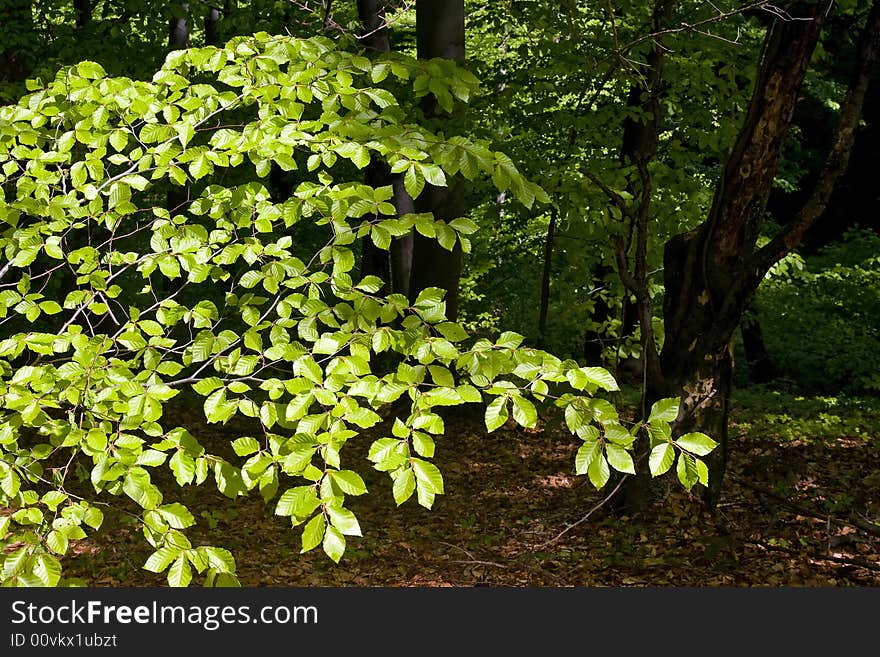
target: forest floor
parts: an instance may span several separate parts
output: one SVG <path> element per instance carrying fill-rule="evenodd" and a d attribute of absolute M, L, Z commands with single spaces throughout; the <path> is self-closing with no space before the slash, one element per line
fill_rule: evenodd
<path fill-rule="evenodd" d="M 352 439 L 343 454 L 344 465 L 363 473 L 370 493 L 346 502 L 359 518 L 365 537 L 351 538 L 340 565 L 336 565 L 319 549 L 300 555 L 300 529 L 273 515 L 274 501 L 266 507 L 257 493 L 231 502 L 210 486 L 178 488 L 171 478 L 162 486 L 168 503 L 176 493 L 199 521 L 188 533 L 194 544 L 225 546 L 236 556 L 239 576 L 244 586 L 821 586 L 880 585 L 880 531 L 874 523 L 880 516 L 880 401 L 807 399 L 760 390 L 740 392 L 734 403 L 729 470 L 723 498 L 713 513 L 706 510 L 669 476 L 655 483 L 657 500 L 642 517 L 615 516 L 608 503 L 597 507 L 608 493 L 595 491 L 585 477 L 572 475 L 578 441 L 561 428 L 553 412 L 537 430 L 524 430 L 511 424 L 487 436 L 480 416 L 450 416 L 445 437 L 438 441 L 435 461 L 444 475 L 447 494 L 438 497 L 433 510 L 422 509 L 413 498 L 398 509 L 392 500 L 389 477 L 371 469 L 365 457 L 368 440 Z M 164 586 L 164 577 L 140 569 L 150 551 L 137 525 L 121 513 L 108 515 L 107 530 L 79 542 L 65 562 L 65 574 L 95 586 Z M 210 450 L 228 450 L 228 441 L 244 435 L 242 426 L 186 423 Z"/>

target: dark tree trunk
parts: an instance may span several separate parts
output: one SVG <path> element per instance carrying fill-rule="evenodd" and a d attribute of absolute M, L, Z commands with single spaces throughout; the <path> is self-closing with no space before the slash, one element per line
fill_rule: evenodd
<path fill-rule="evenodd" d="M 447 290 L 446 301 L 446 316 L 453 321 L 457 318 L 458 308 L 458 290 L 461 267 L 462 252 L 458 241 L 451 251 L 446 250 L 435 240 L 416 233 L 413 239 L 412 266 L 409 295 L 411 299 L 415 299 L 419 292 L 429 287 L 437 287 Z M 465 211 L 463 187 L 463 182 L 456 180 L 449 180 L 449 187 L 437 187 L 427 184 L 421 195 L 415 201 L 416 212 L 432 212 L 435 218 L 447 222 L 464 215 Z"/>
<path fill-rule="evenodd" d="M 82 28 L 91 22 L 92 18 L 92 9 L 91 0 L 74 0 L 74 4 L 76 25 L 78 28 Z"/>
<path fill-rule="evenodd" d="M 648 409 L 655 400 L 661 397 L 662 377 L 653 326 L 653 303 L 651 298 L 648 271 L 648 249 L 650 210 L 653 188 L 650 164 L 655 156 L 663 118 L 661 100 L 664 87 L 663 73 L 667 49 L 658 35 L 654 40 L 647 59 L 644 77 L 632 85 L 626 103 L 631 107 L 639 109 L 643 117 L 637 120 L 627 116 L 623 125 L 623 136 L 619 158 L 622 165 L 630 168 L 627 190 L 635 200 L 634 205 L 629 205 L 617 195 L 624 218 L 628 223 L 629 238 L 626 244 L 620 239 L 614 244 L 619 274 L 627 292 L 623 302 L 622 319 L 630 322 L 637 321 L 640 327 L 642 391 L 642 410 Z M 634 476 L 628 477 L 615 506 L 619 512 L 634 514 L 640 512 L 647 502 L 651 479 L 646 467 L 639 467 Z M 652 15 L 652 28 L 655 33 L 661 32 L 670 19 L 676 0 L 655 0 Z M 647 451 L 649 436 L 643 431 L 635 443 L 636 455 Z M 628 300 L 629 292 L 635 297 L 634 305 Z M 630 251 L 634 251 L 632 267 L 630 263 Z M 622 325 L 621 338 L 626 335 Z"/>
<path fill-rule="evenodd" d="M 737 283 L 738 267 L 754 248 L 781 152 L 804 77 L 830 4 L 825 2 L 801 6 L 795 15 L 806 20 L 776 21 L 768 33 L 749 110 L 718 185 L 708 219 L 697 229 L 669 240 L 664 252 L 665 300 L 664 307 L 665 339 L 660 362 L 667 389 L 683 397 L 677 426 L 710 434 L 719 444 L 708 460 L 710 484 L 703 497 L 709 505 L 716 503 L 721 491 L 726 461 L 732 336 L 755 289 Z"/>
<path fill-rule="evenodd" d="M 463 62 L 465 55 L 464 0 L 419 0 L 416 5 L 417 23 L 417 49 L 420 60 L 438 57 Z M 446 250 L 435 240 L 416 234 L 413 243 L 412 270 L 410 280 L 410 298 L 414 298 L 427 287 L 439 287 L 447 290 L 447 316 L 451 319 L 457 318 L 458 302 L 458 290 L 461 267 L 461 249 L 458 241 L 451 252 Z M 464 214 L 464 189 L 462 180 L 450 179 L 448 187 L 437 187 L 427 184 L 421 195 L 416 199 L 415 208 L 418 212 L 431 212 L 436 219 L 449 221 Z M 423 106 L 428 117 L 436 115 L 436 100 L 429 94 Z"/>
<path fill-rule="evenodd" d="M 665 338 L 661 359 L 665 390 L 683 396 L 675 431 L 704 431 L 721 443 L 708 460 L 711 481 L 703 497 L 709 505 L 716 503 L 721 492 L 727 455 L 727 426 L 732 365 L 731 348 L 732 336 L 767 269 L 795 247 L 824 210 L 834 184 L 847 165 L 868 83 L 880 45 L 880 0 L 875 0 L 861 39 L 858 64 L 842 107 L 831 150 L 812 194 L 794 222 L 758 252 L 755 247 L 780 154 L 805 73 L 832 2 L 827 0 L 815 3 L 802 3 L 789 10 L 798 20 L 776 21 L 768 33 L 748 114 L 718 185 L 709 218 L 700 226 L 667 242 L 664 257 L 666 293 L 664 306 Z"/>
<path fill-rule="evenodd" d="M 169 37 L 168 46 L 169 50 L 183 49 L 189 47 L 189 31 L 187 19 L 189 12 L 189 3 L 182 3 L 174 8 L 174 14 L 169 20 Z"/>
<path fill-rule="evenodd" d="M 558 207 L 552 206 L 550 210 L 550 219 L 545 240 L 544 258 L 541 285 L 541 291 L 539 313 L 539 339 L 542 347 L 546 346 L 547 338 L 546 334 L 548 317 L 550 291 L 552 275 L 552 259 L 554 244 L 556 226 L 558 217 Z"/>
<path fill-rule="evenodd" d="M 0 53 L 0 82 L 20 82 L 26 79 L 31 70 L 30 63 L 16 45 L 32 43 L 35 38 L 35 33 L 31 0 L 4 0 L 0 5 L 0 25 L 8 36 L 4 40 L 7 44 Z"/>
<path fill-rule="evenodd" d="M 386 282 L 386 289 L 382 291 L 388 293 L 387 282 L 391 284 L 390 291 L 408 296 L 412 264 L 413 236 L 409 234 L 393 240 L 389 251 L 378 249 L 369 237 L 362 240 L 362 259 L 361 276 L 376 275 Z M 363 27 L 362 42 L 367 49 L 380 52 L 390 52 L 390 42 L 385 13 L 385 0 L 358 0 L 357 5 L 359 16 Z M 375 187 L 391 185 L 394 192 L 394 202 L 398 215 L 414 213 L 413 201 L 404 187 L 402 174 L 391 174 L 389 166 L 374 158 L 366 169 L 366 184 Z"/>
<path fill-rule="evenodd" d="M 743 315 L 740 325 L 745 359 L 748 366 L 749 380 L 754 383 L 765 383 L 775 378 L 776 372 L 764 341 L 760 324 L 755 313 L 747 310 Z"/>
<path fill-rule="evenodd" d="M 218 45 L 220 38 L 218 30 L 218 25 L 221 19 L 221 10 L 214 6 L 209 5 L 206 13 L 204 22 L 205 38 L 206 45 Z"/>

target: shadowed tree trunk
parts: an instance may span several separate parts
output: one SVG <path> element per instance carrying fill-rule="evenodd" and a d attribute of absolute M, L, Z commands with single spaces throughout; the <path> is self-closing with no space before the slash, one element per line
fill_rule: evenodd
<path fill-rule="evenodd" d="M 756 315 L 753 311 L 747 310 L 743 315 L 740 326 L 745 357 L 748 367 L 750 381 L 754 383 L 765 383 L 773 379 L 776 373 L 771 359 L 765 344 L 760 324 Z"/>
<path fill-rule="evenodd" d="M 23 52 L 23 47 L 32 46 L 35 42 L 34 25 L 31 0 L 3 0 L 0 4 L 0 25 L 3 33 L 0 37 L 0 82 L 19 82 L 26 79 L 31 69 L 30 64 Z"/>
<path fill-rule="evenodd" d="M 416 3 L 417 23 L 417 49 L 420 60 L 437 57 L 463 62 L 465 54 L 464 1 L 460 0 L 420 0 Z M 447 251 L 435 240 L 415 234 L 413 247 L 412 270 L 410 280 L 410 298 L 415 298 L 421 290 L 430 287 L 439 287 L 447 290 L 446 302 L 447 316 L 453 320 L 457 317 L 458 303 L 458 290 L 461 267 L 461 248 L 458 241 L 452 251 Z M 436 219 L 448 221 L 463 215 L 465 211 L 463 182 L 458 177 L 450 177 L 447 187 L 436 187 L 427 183 L 415 203 L 416 212 L 432 212 Z M 436 116 L 436 101 L 430 94 L 425 100 L 424 109 L 427 116 Z"/>
<path fill-rule="evenodd" d="M 642 400 L 643 414 L 661 397 L 681 397 L 681 404 L 674 428 L 676 435 L 694 431 L 706 432 L 720 444 L 706 459 L 710 471 L 709 486 L 701 491 L 704 501 L 711 506 L 719 500 L 727 458 L 727 430 L 732 373 L 732 337 L 761 280 L 772 265 L 796 248 L 824 211 L 837 179 L 846 169 L 880 43 L 880 0 L 874 0 L 860 39 L 858 58 L 828 155 L 809 198 L 792 223 L 761 249 L 755 249 L 776 170 L 805 74 L 834 0 L 796 2 L 787 8 L 786 18 L 775 16 L 766 36 L 748 112 L 718 183 L 709 216 L 699 227 L 670 239 L 664 247 L 664 345 L 659 355 L 653 338 L 651 303 L 646 272 L 648 223 L 651 189 L 649 162 L 654 156 L 661 123 L 659 96 L 662 86 L 663 45 L 657 36 L 646 66 L 647 89 L 638 93 L 647 121 L 625 124 L 622 163 L 631 162 L 638 175 L 630 178 L 631 203 L 589 171 L 583 171 L 631 221 L 633 248 L 616 237 L 614 243 L 619 277 L 636 298 L 645 371 L 645 387 Z M 648 478 L 636 475 L 624 487 L 623 509 L 632 514 L 643 510 L 648 500 Z M 655 0 L 654 33 L 659 31 L 670 7 L 669 0 Z"/>
<path fill-rule="evenodd" d="M 173 6 L 174 14 L 169 20 L 168 30 L 168 50 L 172 51 L 189 47 L 189 29 L 187 19 L 189 8 L 188 2 Z M 185 184 L 181 187 L 172 184 L 166 195 L 166 207 L 172 215 L 183 210 L 189 198 L 189 185 Z M 158 279 L 159 292 L 167 291 L 168 281 L 160 275 Z"/>
<path fill-rule="evenodd" d="M 91 0 L 74 0 L 75 18 L 77 27 L 82 28 L 91 22 L 92 18 L 92 9 Z"/>
<path fill-rule="evenodd" d="M 557 221 L 559 212 L 556 206 L 550 207 L 550 220 L 545 240 L 544 258 L 541 285 L 541 291 L 539 313 L 539 339 L 542 347 L 546 346 L 547 335 L 546 337 L 550 291 L 552 272 L 552 258 Z"/>
<path fill-rule="evenodd" d="M 627 106 L 638 109 L 642 118 L 634 119 L 628 115 L 623 124 L 623 135 L 620 156 L 620 164 L 629 168 L 627 190 L 634 200 L 632 205 L 615 192 L 602 185 L 621 211 L 622 217 L 628 224 L 628 238 L 626 243 L 618 238 L 613 241 L 618 273 L 627 291 L 635 297 L 634 305 L 625 296 L 622 320 L 629 322 L 637 321 L 640 328 L 641 363 L 644 380 L 642 409 L 650 408 L 652 403 L 663 396 L 658 384 L 662 379 L 653 326 L 653 309 L 647 270 L 650 215 L 653 182 L 649 167 L 656 154 L 662 119 L 661 97 L 664 85 L 663 74 L 666 51 L 661 35 L 657 36 L 648 55 L 642 77 L 630 89 Z M 633 476 L 627 478 L 620 497 L 615 503 L 618 510 L 627 513 L 636 513 L 644 506 L 651 479 L 646 468 L 640 467 Z M 655 0 L 652 15 L 652 32 L 660 33 L 670 18 L 677 0 Z M 643 430 L 636 444 L 636 453 L 644 452 L 648 445 L 648 434 Z"/>
<path fill-rule="evenodd" d="M 173 6 L 173 15 L 169 20 L 169 37 L 168 46 L 169 50 L 183 49 L 189 47 L 189 30 L 187 21 L 187 17 L 189 12 L 189 3 L 180 3 L 182 4 Z"/>
<path fill-rule="evenodd" d="M 698 227 L 669 241 L 664 252 L 665 300 L 664 306 L 665 340 L 660 357 L 662 372 L 658 387 L 665 395 L 682 397 L 676 432 L 703 431 L 721 443 L 707 458 L 711 476 L 704 498 L 711 506 L 720 495 L 727 458 L 727 432 L 732 365 L 732 336 L 767 269 L 797 246 L 808 229 L 821 217 L 836 180 L 845 170 L 880 41 L 880 0 L 874 0 L 860 43 L 858 63 L 842 108 L 832 147 L 813 192 L 793 223 L 758 251 L 755 244 L 764 219 L 767 200 L 801 85 L 824 23 L 833 3 L 829 0 L 800 4 L 788 10 L 797 20 L 777 20 L 768 32 L 748 113 L 718 185 L 708 219 Z"/>
<path fill-rule="evenodd" d="M 369 237 L 362 240 L 362 276 L 374 275 L 391 284 L 391 291 L 408 296 L 412 263 L 413 235 L 411 234 L 393 239 L 389 251 L 377 248 Z M 385 0 L 358 0 L 357 4 L 359 16 L 363 27 L 361 40 L 366 48 L 380 52 L 390 52 L 390 43 L 385 12 Z M 413 200 L 405 189 L 402 174 L 391 174 L 390 169 L 386 163 L 373 159 L 367 167 L 365 178 L 368 185 L 378 187 L 391 185 L 394 193 L 393 201 L 398 215 L 414 213 Z M 386 284 L 385 294 L 389 291 Z"/>
<path fill-rule="evenodd" d="M 206 13 L 204 22 L 205 38 L 206 45 L 219 45 L 219 41 L 218 24 L 221 19 L 221 10 L 217 7 L 209 5 Z"/>

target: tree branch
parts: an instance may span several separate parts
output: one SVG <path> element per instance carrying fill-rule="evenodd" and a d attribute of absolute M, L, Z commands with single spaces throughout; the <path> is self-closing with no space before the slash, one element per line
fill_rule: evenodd
<path fill-rule="evenodd" d="M 765 246 L 756 252 L 749 262 L 749 274 L 760 280 L 772 266 L 798 246 L 807 232 L 824 214 L 837 181 L 846 172 L 858 128 L 866 94 L 880 47 L 880 0 L 874 0 L 860 39 L 858 61 L 841 112 L 832 147 L 824 163 L 812 193 L 791 224 L 776 236 Z"/>

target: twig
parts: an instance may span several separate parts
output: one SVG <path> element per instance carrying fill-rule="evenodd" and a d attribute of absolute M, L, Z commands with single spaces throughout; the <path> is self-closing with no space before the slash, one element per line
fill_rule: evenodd
<path fill-rule="evenodd" d="M 451 560 L 447 563 L 473 564 L 478 565 L 483 565 L 492 566 L 504 569 L 510 568 L 508 566 L 494 562 L 489 561 L 475 560 Z"/>
<path fill-rule="evenodd" d="M 459 563 L 470 564 L 487 565 L 506 569 L 510 567 L 496 562 L 475 559 L 473 554 L 460 546 L 442 541 L 440 541 L 440 544 L 459 550 L 471 558 L 467 560 L 450 560 L 449 563 Z"/>
<path fill-rule="evenodd" d="M 850 517 L 844 519 L 832 514 L 824 514 L 797 504 L 788 499 L 769 490 L 751 483 L 732 474 L 731 479 L 741 485 L 778 502 L 785 507 L 799 515 L 810 517 L 835 524 L 839 526 L 848 526 L 857 528 L 871 535 L 880 537 L 880 526 L 872 522 Z"/>
<path fill-rule="evenodd" d="M 827 561 L 840 564 L 853 566 L 877 572 L 880 572 L 880 565 L 866 560 L 855 557 L 847 558 L 800 551 L 780 546 L 769 545 L 760 540 L 749 539 L 744 542 L 760 547 L 765 550 L 785 553 L 797 557 L 803 557 L 817 561 Z"/>
<path fill-rule="evenodd" d="M 553 538 L 538 546 L 539 549 L 546 547 L 558 541 L 564 535 L 572 529 L 588 520 L 592 515 L 609 501 L 619 490 L 625 481 L 627 476 L 623 476 L 612 491 L 604 498 L 588 511 L 584 516 L 561 531 Z"/>

